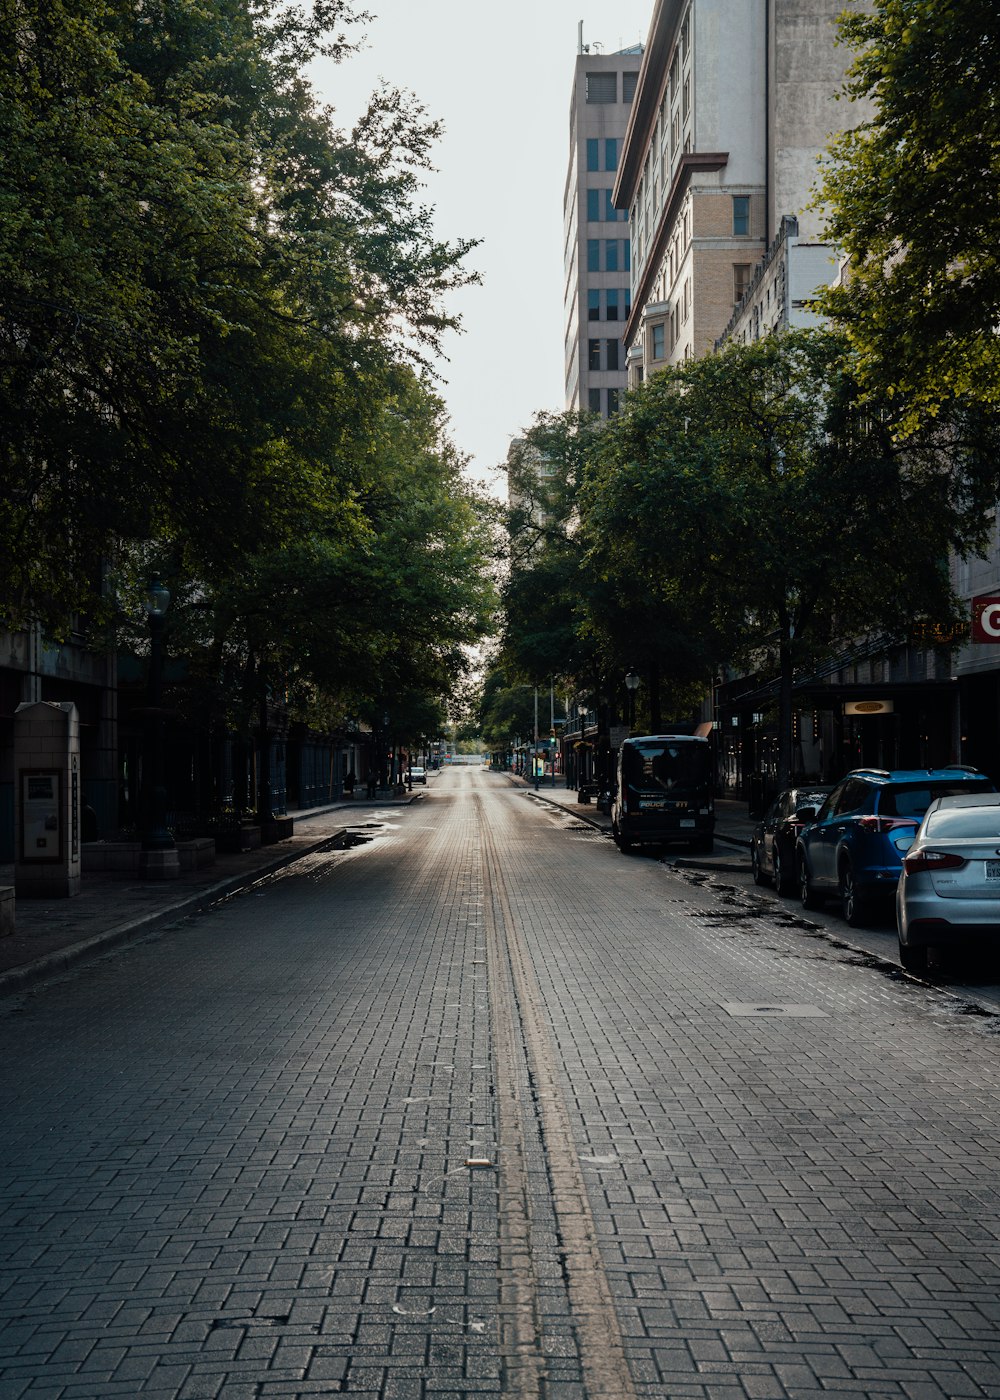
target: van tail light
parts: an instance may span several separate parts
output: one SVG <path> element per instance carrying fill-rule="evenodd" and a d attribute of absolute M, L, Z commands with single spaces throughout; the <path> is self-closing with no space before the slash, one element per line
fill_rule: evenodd
<path fill-rule="evenodd" d="M 903 863 L 906 873 L 913 874 L 924 871 L 935 872 L 962 868 L 969 862 L 957 854 L 924 849 L 905 856 Z"/>
<path fill-rule="evenodd" d="M 915 831 L 920 821 L 908 818 L 883 817 L 875 816 L 863 816 L 857 819 L 857 825 L 866 832 L 882 834 L 901 828 L 907 828 Z"/>

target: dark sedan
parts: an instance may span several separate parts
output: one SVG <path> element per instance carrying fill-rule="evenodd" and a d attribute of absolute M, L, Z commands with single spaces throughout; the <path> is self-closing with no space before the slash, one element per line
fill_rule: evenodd
<path fill-rule="evenodd" d="M 776 798 L 762 820 L 755 826 L 751 839 L 751 863 L 755 882 L 761 886 L 771 880 L 780 894 L 792 893 L 796 886 L 795 847 L 803 822 L 796 820 L 796 812 L 803 807 L 819 808 L 832 787 L 816 784 L 804 784 L 783 791 Z"/>

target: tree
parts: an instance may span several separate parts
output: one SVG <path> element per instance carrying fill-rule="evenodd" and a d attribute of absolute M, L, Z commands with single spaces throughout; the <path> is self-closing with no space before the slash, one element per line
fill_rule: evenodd
<path fill-rule="evenodd" d="M 594 565 L 608 580 L 637 582 L 706 639 L 708 655 L 753 664 L 770 657 L 779 674 L 779 779 L 786 783 L 790 772 L 792 691 L 795 673 L 850 640 L 887 630 L 898 634 L 922 615 L 941 621 L 954 613 L 947 566 L 949 549 L 965 554 L 984 546 L 988 509 L 996 497 L 994 464 L 999 434 L 990 416 L 964 406 L 942 414 L 901 443 L 895 441 L 888 419 L 860 405 L 850 357 L 839 337 L 828 333 L 791 332 L 782 337 L 728 349 L 654 376 L 632 395 L 602 441 L 600 461 L 580 501 Z"/>
<path fill-rule="evenodd" d="M 123 541 L 153 541 L 169 551 L 187 577 L 239 570 L 245 557 L 303 537 L 318 519 L 350 531 L 358 476 L 370 455 L 377 404 L 392 396 L 395 367 L 434 347 L 450 319 L 442 303 L 447 291 L 469 278 L 460 266 L 470 243 L 438 243 L 417 195 L 436 130 L 417 104 L 385 89 L 352 132 L 346 136 L 316 104 L 301 69 L 317 51 L 347 52 L 344 34 L 329 35 L 353 19 L 349 0 L 328 0 L 308 11 L 269 0 L 0 0 L 0 488 L 0 621 L 10 628 L 38 618 L 58 631 L 72 611 L 107 607 L 99 563 Z"/>
<path fill-rule="evenodd" d="M 991 0 L 872 0 L 870 7 L 841 19 L 841 37 L 858 51 L 846 83 L 847 96 L 868 106 L 873 115 L 831 141 L 817 201 L 828 209 L 828 235 L 850 258 L 847 278 L 820 295 L 818 306 L 843 327 L 857 356 L 857 372 L 866 389 L 885 403 L 907 432 L 952 400 L 966 398 L 995 408 L 1000 402 L 1000 250 L 995 233 L 1000 223 L 1000 111 L 996 85 L 1000 64 L 1000 32 Z"/>

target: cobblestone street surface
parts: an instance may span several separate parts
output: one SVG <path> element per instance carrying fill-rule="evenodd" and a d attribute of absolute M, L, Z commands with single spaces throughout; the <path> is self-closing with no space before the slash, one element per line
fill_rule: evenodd
<path fill-rule="evenodd" d="M 342 851 L 319 846 L 230 899 L 0 998 L 2 1162 L 0 1166 L 0 1400 L 213 1399 L 350 1395 L 382 1400 L 499 1394 L 543 1400 L 691 1400 L 1000 1397 L 1000 1017 L 831 941 L 786 903 L 763 912 L 725 874 L 621 856 L 606 835 L 497 774 L 457 767 L 433 776 L 424 802 L 378 813 L 364 843 Z"/>

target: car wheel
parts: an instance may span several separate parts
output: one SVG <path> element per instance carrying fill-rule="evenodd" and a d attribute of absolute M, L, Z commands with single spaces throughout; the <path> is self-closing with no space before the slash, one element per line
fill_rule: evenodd
<path fill-rule="evenodd" d="M 900 941 L 899 946 L 899 959 L 904 970 L 914 974 L 925 974 L 928 969 L 928 948 L 909 945 L 905 945 Z"/>
<path fill-rule="evenodd" d="M 775 843 L 773 857 L 773 881 L 775 889 L 779 894 L 783 895 L 789 892 L 791 882 L 786 871 L 785 864 L 782 858 L 779 846 Z"/>
<path fill-rule="evenodd" d="M 842 916 L 850 927 L 859 927 L 868 922 L 871 910 L 869 902 L 859 895 L 852 867 L 848 861 L 842 868 L 840 878 L 840 895 Z"/>
<path fill-rule="evenodd" d="M 757 844 L 753 843 L 751 846 L 751 867 L 754 883 L 759 886 L 764 885 L 766 881 L 765 877 L 761 868 L 760 857 L 760 853 Z"/>
<path fill-rule="evenodd" d="M 813 886 L 805 860 L 801 859 L 799 867 L 799 893 L 802 906 L 808 910 L 816 910 L 822 905 L 823 901 L 822 897 L 818 895 Z"/>

